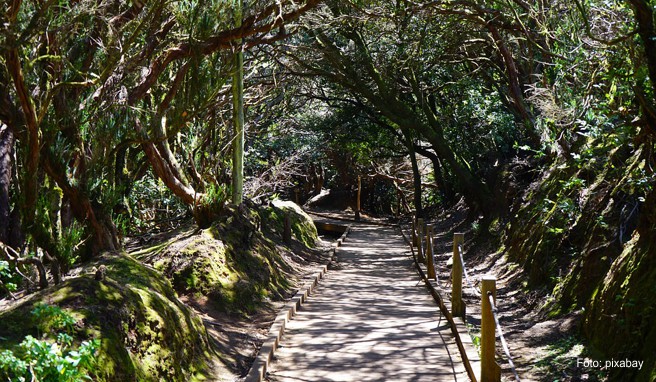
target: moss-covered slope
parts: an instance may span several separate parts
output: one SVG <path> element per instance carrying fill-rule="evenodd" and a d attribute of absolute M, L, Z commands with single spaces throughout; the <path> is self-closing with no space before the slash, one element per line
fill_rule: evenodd
<path fill-rule="evenodd" d="M 178 293 L 206 296 L 215 308 L 226 311 L 251 312 L 263 301 L 269 298 L 278 298 L 286 294 L 291 285 L 290 281 L 296 262 L 305 262 L 302 258 L 296 257 L 291 261 L 292 254 L 282 243 L 284 213 L 290 213 L 293 235 L 303 247 L 313 247 L 317 240 L 317 231 L 310 217 L 292 202 L 284 202 L 281 207 L 272 206 L 264 207 L 250 205 L 226 206 L 208 229 L 196 231 L 181 239 L 134 253 L 135 257 L 151 265 L 169 278 Z"/>
<path fill-rule="evenodd" d="M 13 348 L 27 335 L 37 336 L 37 324 L 30 313 L 36 304 L 43 302 L 61 307 L 77 318 L 76 333 L 78 342 L 97 337 L 101 342 L 97 369 L 92 373 L 95 381 L 187 381 L 205 378 L 209 371 L 207 365 L 216 360 L 203 322 L 190 308 L 179 300 L 177 293 L 200 297 L 220 311 L 251 313 L 267 299 L 280 299 L 289 293 L 299 263 L 306 263 L 308 259 L 295 254 L 282 244 L 282 223 L 286 212 L 292 217 L 293 245 L 314 246 L 318 238 L 313 222 L 298 206 L 283 203 L 280 207 L 226 206 L 208 229 L 189 231 L 186 235 L 127 255 L 123 254 L 107 254 L 77 270 L 81 275 L 67 279 L 62 284 L 37 293 L 10 309 L 0 313 L 0 337 L 5 339 L 0 344 L 0 348 Z M 94 272 L 102 266 L 106 269 L 104 280 L 96 280 Z"/>
<path fill-rule="evenodd" d="M 568 159 L 558 157 L 523 193 L 516 202 L 506 230 L 504 244 L 509 258 L 522 265 L 526 276 L 528 288 L 542 290 L 547 299 L 541 310 L 545 315 L 556 316 L 574 311 L 584 311 L 584 318 L 582 330 L 601 359 L 628 359 L 645 361 L 642 370 L 632 369 L 611 370 L 619 380 L 653 381 L 656 377 L 656 352 L 653 344 L 656 336 L 653 326 L 656 309 L 655 291 L 656 275 L 653 252 L 656 247 L 653 237 L 656 231 L 654 178 L 647 169 L 648 159 L 642 148 L 631 150 L 626 146 L 615 147 L 598 141 L 591 141 L 582 156 Z"/>
<path fill-rule="evenodd" d="M 626 359 L 644 362 L 641 370 L 629 368 L 610 369 L 610 377 L 614 380 L 631 380 L 649 382 L 656 380 L 656 325 L 656 303 L 654 299 L 656 292 L 656 260 L 653 255 L 656 248 L 652 238 L 643 238 L 637 233 L 614 262 L 603 283 L 599 285 L 586 311 L 583 329 L 595 348 L 616 359 Z"/>
<path fill-rule="evenodd" d="M 188 381 L 200 376 L 210 355 L 210 350 L 206 332 L 202 323 L 189 308 L 179 301 L 166 278 L 127 255 L 105 255 L 95 266 L 106 266 L 106 274 L 104 280 L 95 280 L 93 270 L 88 268 L 79 276 L 68 279 L 60 285 L 38 293 L 11 309 L 0 313 L 0 335 L 6 339 L 0 346 L 7 349 L 20 342 L 28 334 L 37 336 L 36 323 L 32 321 L 30 312 L 37 303 L 44 302 L 61 307 L 77 318 L 76 333 L 79 340 L 98 338 L 101 342 L 97 367 L 93 374 L 95 381 Z"/>

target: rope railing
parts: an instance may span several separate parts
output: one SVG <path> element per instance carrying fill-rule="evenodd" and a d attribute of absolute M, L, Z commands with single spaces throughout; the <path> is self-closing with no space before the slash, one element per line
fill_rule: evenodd
<path fill-rule="evenodd" d="M 466 266 L 464 262 L 464 255 L 463 257 L 464 252 L 463 248 L 461 244 L 459 244 L 459 249 L 461 256 L 459 256 L 463 272 L 464 276 L 465 274 L 465 279 L 470 288 L 475 296 L 481 296 L 480 290 L 477 289 L 469 277 Z"/>
<path fill-rule="evenodd" d="M 496 330 L 500 339 L 502 346 L 502 348 L 506 356 L 511 369 L 514 375 L 516 381 L 520 382 L 520 378 L 516 370 L 509 348 L 505 339 L 501 325 L 499 321 L 498 314 L 498 309 L 495 303 L 493 294 L 488 294 L 487 297 L 489 301 L 492 313 L 494 318 Z"/>
<path fill-rule="evenodd" d="M 500 368 L 496 361 L 496 332 L 500 340 L 501 346 L 516 381 L 521 382 L 514 363 L 498 317 L 498 309 L 496 305 L 496 276 L 484 275 L 481 279 L 480 289 L 475 285 L 469 275 L 464 259 L 464 233 L 455 233 L 453 244 L 453 264 L 451 278 L 451 316 L 456 317 L 462 317 L 465 321 L 465 307 L 462 297 L 462 279 L 464 274 L 465 281 L 475 296 L 481 297 L 481 335 L 480 339 L 481 361 L 481 367 L 480 380 L 485 382 L 490 381 L 500 381 Z M 418 250 L 418 261 L 424 263 L 431 272 L 430 278 L 437 280 L 437 273 L 435 269 L 432 244 L 433 225 L 425 225 L 423 219 L 413 220 L 412 243 Z"/>

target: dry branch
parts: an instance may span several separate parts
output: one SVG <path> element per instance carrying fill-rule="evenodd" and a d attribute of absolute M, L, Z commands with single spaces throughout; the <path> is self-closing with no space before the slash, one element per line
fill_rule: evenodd
<path fill-rule="evenodd" d="M 413 185 L 413 181 L 401 178 L 395 177 L 390 175 L 379 173 L 375 173 L 377 174 L 371 174 L 367 175 L 367 177 L 375 179 L 382 179 L 403 184 L 406 185 Z M 429 183 L 421 183 L 421 186 L 435 189 L 439 189 L 439 186 Z"/>
<path fill-rule="evenodd" d="M 42 261 L 40 259 L 32 257 L 21 257 L 20 254 L 11 247 L 1 242 L 0 243 L 0 253 L 5 259 L 11 266 L 12 264 L 14 269 L 20 265 L 27 265 L 25 264 L 33 265 L 36 267 L 39 274 L 39 285 L 41 289 L 47 288 L 48 284 L 46 271 Z M 22 274 L 16 270 L 18 274 Z M 23 277 L 27 277 L 23 275 Z"/>

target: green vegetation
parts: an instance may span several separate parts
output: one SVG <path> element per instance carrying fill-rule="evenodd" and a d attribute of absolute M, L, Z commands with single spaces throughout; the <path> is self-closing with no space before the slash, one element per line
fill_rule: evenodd
<path fill-rule="evenodd" d="M 74 382 L 90 379 L 88 372 L 95 368 L 95 355 L 100 343 L 97 339 L 82 342 L 77 349 L 73 347 L 73 327 L 76 321 L 71 315 L 57 307 L 39 303 L 31 313 L 38 326 L 40 339 L 28 335 L 18 346 L 17 352 L 18 356 L 11 350 L 5 350 L 0 353 L 0 371 L 6 379 L 20 382 L 35 380 L 49 381 Z"/>
<path fill-rule="evenodd" d="M 566 381 L 576 374 L 577 369 L 581 367 L 583 360 L 590 359 L 590 355 L 580 338 L 573 336 L 558 339 L 548 346 L 548 354 L 534 365 L 540 375 L 555 376 L 554 382 L 559 381 Z M 589 380 L 594 381 L 601 381 L 606 380 L 609 371 L 598 368 L 592 368 L 587 370 Z"/>
<path fill-rule="evenodd" d="M 292 214 L 292 229 L 293 235 L 299 243 L 308 248 L 314 247 L 317 240 L 317 231 L 310 217 L 292 203 L 285 203 L 282 208 L 274 207 L 234 210 L 227 207 L 211 227 L 175 241 L 170 241 L 133 253 L 137 259 L 151 265 L 167 277 L 176 291 L 180 294 L 209 297 L 214 307 L 224 311 L 250 313 L 268 299 L 283 296 L 291 285 L 293 266 L 282 258 L 280 252 L 285 250 L 275 242 L 282 242 L 282 225 L 284 210 Z"/>
<path fill-rule="evenodd" d="M 266 300 L 284 295 L 296 269 L 279 253 L 315 244 L 316 231 L 298 205 L 354 211 L 359 178 L 363 214 L 407 216 L 413 210 L 431 220 L 443 209 L 455 206 L 470 213 L 467 223 L 479 240 L 491 240 L 513 264 L 522 285 L 536 299 L 539 318 L 583 312 L 581 332 L 588 344 L 606 358 L 630 357 L 645 360 L 645 368 L 624 377 L 647 382 L 656 372 L 653 287 L 656 283 L 652 256 L 656 226 L 656 33 L 654 1 L 556 0 L 548 2 L 516 0 L 446 1 L 176 1 L 46 1 L 12 1 L 0 15 L 0 297 L 21 299 L 22 307 L 0 313 L 14 347 L 37 330 L 34 322 L 20 322 L 15 313 L 46 297 L 71 314 L 81 314 L 90 326 L 77 332 L 73 343 L 99 338 L 97 379 L 144 378 L 182 380 L 201 370 L 208 347 L 201 324 L 174 294 L 208 299 L 226 311 L 249 314 Z M 149 238 L 192 223 L 197 231 L 183 240 L 154 244 Z M 107 278 L 99 281 L 85 274 L 91 265 L 107 267 Z M 283 244 L 284 218 L 291 216 L 293 241 Z M 123 254 L 125 244 L 140 243 L 138 261 Z M 117 364 L 126 365 L 124 375 L 113 370 Z"/>
<path fill-rule="evenodd" d="M 284 224 L 285 215 L 289 215 L 293 237 L 307 247 L 315 247 L 317 240 L 317 230 L 310 216 L 306 213 L 295 203 L 278 200 L 274 200 L 271 207 L 266 208 L 263 212 L 263 225 L 265 225 L 267 230 L 277 234 L 282 235 Z"/>
<path fill-rule="evenodd" d="M 27 336 L 39 336 L 43 333 L 51 333 L 59 342 L 65 339 L 69 347 L 71 343 L 88 343 L 84 348 L 87 353 L 82 353 L 82 345 L 76 350 L 88 360 L 92 350 L 97 349 L 94 367 L 85 369 L 94 380 L 105 381 L 130 380 L 159 380 L 184 381 L 203 371 L 210 352 L 205 330 L 199 318 L 178 300 L 168 281 L 157 272 L 146 267 L 127 255 L 102 257 L 95 266 L 105 266 L 107 270 L 104 280 L 95 280 L 90 268 L 84 268 L 89 273 L 68 279 L 59 285 L 9 310 L 0 313 L 0 332 L 8 334 L 3 343 L 3 347 L 17 346 Z M 55 351 L 51 357 L 59 357 L 57 352 L 63 351 L 60 345 L 47 345 L 29 340 L 28 344 L 46 355 L 48 349 Z M 68 330 L 66 338 L 50 331 L 62 329 Z M 66 362 L 66 355 L 76 358 L 69 352 L 60 356 Z M 30 310 L 36 312 L 32 319 L 28 319 Z M 48 306 L 41 305 L 43 300 L 50 302 Z"/>

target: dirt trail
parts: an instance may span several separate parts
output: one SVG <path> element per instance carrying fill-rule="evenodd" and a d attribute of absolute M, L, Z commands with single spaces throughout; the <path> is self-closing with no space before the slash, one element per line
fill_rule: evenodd
<path fill-rule="evenodd" d="M 338 254 L 340 267 L 329 272 L 303 309 L 288 325 L 281 347 L 276 354 L 276 360 L 270 367 L 269 381 L 400 381 L 468 380 L 448 324 L 441 316 L 438 308 L 417 277 L 405 243 L 396 229 L 377 226 L 356 225 Z"/>

